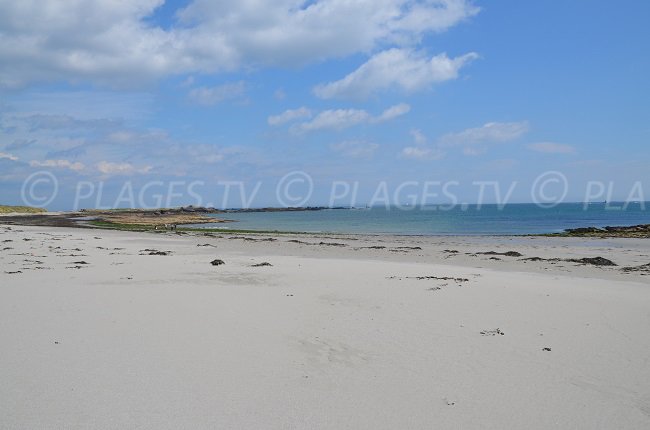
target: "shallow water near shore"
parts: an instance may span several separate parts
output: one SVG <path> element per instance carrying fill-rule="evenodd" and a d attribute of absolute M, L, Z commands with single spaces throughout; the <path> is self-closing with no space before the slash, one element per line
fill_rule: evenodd
<path fill-rule="evenodd" d="M 567 203 L 551 208 L 542 208 L 534 204 L 512 204 L 501 207 L 497 205 L 458 205 L 451 209 L 441 206 L 407 207 L 380 207 L 360 209 L 334 209 L 317 211 L 275 212 L 245 212 L 213 215 L 216 217 L 238 221 L 216 227 L 221 230 L 267 230 L 336 233 L 426 235 L 510 235 L 558 233 L 566 229 L 591 226 L 596 227 L 644 224 L 650 223 L 649 203 L 601 203 L 595 204 Z M 216 226 L 208 224 L 200 227 L 213 228 Z"/>

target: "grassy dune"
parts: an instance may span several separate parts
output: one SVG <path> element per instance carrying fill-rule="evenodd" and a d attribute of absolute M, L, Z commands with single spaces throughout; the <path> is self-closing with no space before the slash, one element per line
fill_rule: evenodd
<path fill-rule="evenodd" d="M 47 212 L 46 209 L 24 206 L 16 206 L 0 205 L 0 214 L 9 213 L 40 213 Z"/>

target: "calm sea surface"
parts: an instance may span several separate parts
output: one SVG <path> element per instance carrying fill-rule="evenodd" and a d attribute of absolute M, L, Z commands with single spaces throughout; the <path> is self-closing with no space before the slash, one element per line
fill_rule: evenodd
<path fill-rule="evenodd" d="M 623 203 L 597 204 L 567 203 L 546 210 L 533 204 L 511 204 L 501 208 L 495 205 L 469 206 L 458 206 L 450 210 L 443 210 L 437 206 L 411 208 L 406 210 L 397 208 L 341 209 L 293 212 L 263 212 L 219 214 L 213 216 L 238 221 L 220 225 L 208 224 L 200 226 L 208 228 L 246 230 L 268 230 L 314 232 L 421 235 L 479 235 L 502 234 L 532 234 L 560 232 L 569 228 L 592 226 L 599 227 L 621 225 L 650 224 L 650 203 L 630 203 L 625 208 Z"/>

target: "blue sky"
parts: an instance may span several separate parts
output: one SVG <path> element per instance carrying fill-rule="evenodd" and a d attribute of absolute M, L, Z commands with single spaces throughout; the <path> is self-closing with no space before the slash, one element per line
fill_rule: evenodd
<path fill-rule="evenodd" d="M 358 205 L 370 201 L 382 181 L 391 192 L 403 182 L 456 181 L 455 192 L 461 201 L 477 200 L 477 181 L 498 181 L 504 193 L 514 182 L 512 201 L 531 201 L 531 183 L 548 170 L 561 172 L 569 182 L 567 201 L 583 201 L 590 180 L 612 185 L 611 195 L 596 200 L 638 198 L 639 185 L 650 194 L 650 56 L 649 3 L 645 1 L 465 1 L 461 0 L 253 1 L 72 0 L 67 2 L 45 1 L 0 2 L 0 188 L 3 202 L 21 204 L 25 180 L 36 172 L 49 171 L 58 179 L 59 193 L 47 206 L 55 210 L 72 207 L 80 181 L 102 191 L 101 204 L 111 206 L 129 181 L 136 195 L 150 182 L 163 182 L 142 192 L 155 194 L 173 182 L 204 181 L 197 189 L 202 202 L 221 206 L 225 181 L 242 181 L 249 191 L 261 182 L 253 206 L 276 205 L 275 185 L 287 173 L 304 170 L 313 180 L 315 190 L 306 204 L 328 204 L 333 181 L 359 182 Z M 168 202 L 187 205 L 198 200 L 185 191 Z M 82 207 L 98 204 L 94 195 L 81 202 Z M 241 201 L 231 195 L 224 204 L 237 207 Z"/>

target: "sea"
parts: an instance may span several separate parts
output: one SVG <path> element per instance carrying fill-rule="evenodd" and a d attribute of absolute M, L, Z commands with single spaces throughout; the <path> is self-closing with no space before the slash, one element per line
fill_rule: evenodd
<path fill-rule="evenodd" d="M 544 208 L 535 204 L 481 205 L 459 205 L 452 208 L 440 206 L 396 207 L 382 207 L 273 212 L 237 212 L 212 215 L 218 218 L 225 218 L 236 222 L 221 224 L 204 224 L 195 226 L 209 229 L 328 233 L 413 235 L 513 235 L 558 233 L 570 228 L 589 227 L 622 226 L 642 224 L 650 224 L 650 202 L 609 203 L 563 203 L 551 208 Z"/>

